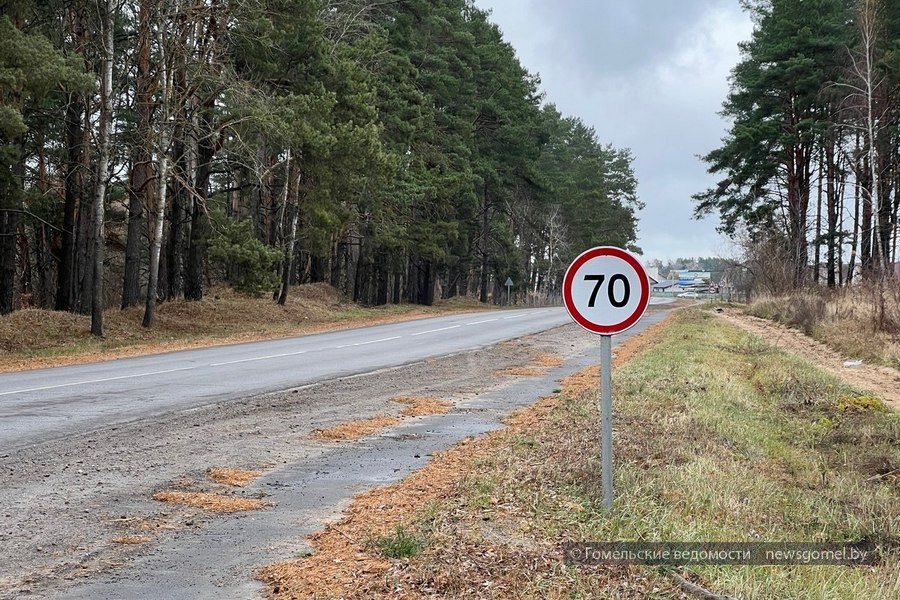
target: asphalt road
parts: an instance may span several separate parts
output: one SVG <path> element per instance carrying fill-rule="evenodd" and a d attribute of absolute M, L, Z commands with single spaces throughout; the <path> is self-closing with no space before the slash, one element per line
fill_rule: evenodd
<path fill-rule="evenodd" d="M 497 311 L 430 318 L 349 330 L 268 341 L 214 347 L 0 375 L 0 453 L 77 433 L 254 394 L 293 388 L 321 381 L 387 368 L 487 345 L 571 322 L 564 308 L 542 308 L 510 311 Z"/>

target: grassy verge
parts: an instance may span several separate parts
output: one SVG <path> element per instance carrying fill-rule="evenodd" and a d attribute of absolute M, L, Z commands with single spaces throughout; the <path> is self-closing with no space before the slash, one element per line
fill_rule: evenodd
<path fill-rule="evenodd" d="M 602 511 L 599 475 L 596 402 L 595 373 L 568 380 L 558 392 L 501 433 L 469 445 L 458 482 L 416 514 L 385 525 L 375 536 L 383 543 L 354 552 L 356 556 L 392 545 L 391 528 L 401 525 L 404 536 L 417 540 L 410 557 L 374 556 L 369 568 L 356 568 L 339 576 L 340 592 L 293 588 L 289 578 L 268 578 L 275 597 L 364 597 L 670 598 L 683 596 L 661 569 L 642 567 L 571 567 L 561 562 L 560 545 L 567 541 L 651 540 L 655 541 L 871 541 L 886 548 L 878 566 L 859 568 L 823 566 L 698 566 L 678 572 L 718 592 L 749 599 L 886 599 L 900 597 L 900 552 L 900 417 L 871 397 L 818 370 L 814 365 L 776 350 L 728 324 L 699 311 L 681 312 L 644 350 L 615 372 L 617 505 L 611 518 Z"/>
<path fill-rule="evenodd" d="M 268 298 L 254 298 L 238 294 L 227 288 L 211 290 L 202 301 L 192 302 L 181 300 L 162 303 L 158 306 L 155 326 L 148 329 L 141 326 L 143 308 L 111 309 L 104 313 L 105 338 L 90 336 L 90 316 L 34 309 L 24 310 L 0 317 L 0 372 L 226 343 L 262 339 L 374 324 L 418 317 L 490 308 L 472 300 L 459 298 L 430 307 L 403 305 L 366 308 L 347 301 L 333 288 L 323 283 L 293 287 L 285 306 L 279 306 Z"/>

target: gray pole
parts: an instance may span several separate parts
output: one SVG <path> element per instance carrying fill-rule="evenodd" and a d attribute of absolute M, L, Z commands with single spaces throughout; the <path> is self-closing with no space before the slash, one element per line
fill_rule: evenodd
<path fill-rule="evenodd" d="M 602 484 L 604 495 L 604 507 L 607 512 L 612 511 L 613 501 L 612 418 L 611 377 L 612 364 L 611 335 L 601 335 L 601 438 Z"/>

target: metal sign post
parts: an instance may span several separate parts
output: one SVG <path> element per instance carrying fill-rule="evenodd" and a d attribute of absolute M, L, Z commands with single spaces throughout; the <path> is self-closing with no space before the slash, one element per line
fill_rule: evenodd
<path fill-rule="evenodd" d="M 507 289 L 507 305 L 510 305 L 510 291 L 512 286 L 514 285 L 512 280 L 511 277 L 508 277 L 505 283 L 505 285 Z"/>
<path fill-rule="evenodd" d="M 606 511 L 611 511 L 613 504 L 613 467 L 611 378 L 612 364 L 612 335 L 602 335 L 600 341 L 600 377 L 601 381 L 600 392 L 601 440 L 601 454 L 602 484 L 604 497 L 603 506 Z"/>
<path fill-rule="evenodd" d="M 563 283 L 563 294 L 566 307 L 573 320 L 586 329 L 601 336 L 600 435 L 603 500 L 603 507 L 610 512 L 613 506 L 613 459 L 611 382 L 612 360 L 612 335 L 625 331 L 641 319 L 649 303 L 650 290 L 649 279 L 643 267 L 633 255 L 623 249 L 612 247 L 597 247 L 583 253 L 576 258 L 566 272 Z"/>

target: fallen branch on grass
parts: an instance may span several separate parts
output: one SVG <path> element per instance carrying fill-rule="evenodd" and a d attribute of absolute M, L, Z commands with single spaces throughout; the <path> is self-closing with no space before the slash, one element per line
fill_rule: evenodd
<path fill-rule="evenodd" d="M 705 600 L 738 600 L 740 599 L 730 596 L 717 594 L 697 585 L 682 577 L 676 573 L 670 571 L 669 576 L 683 591 L 696 595 Z"/>

